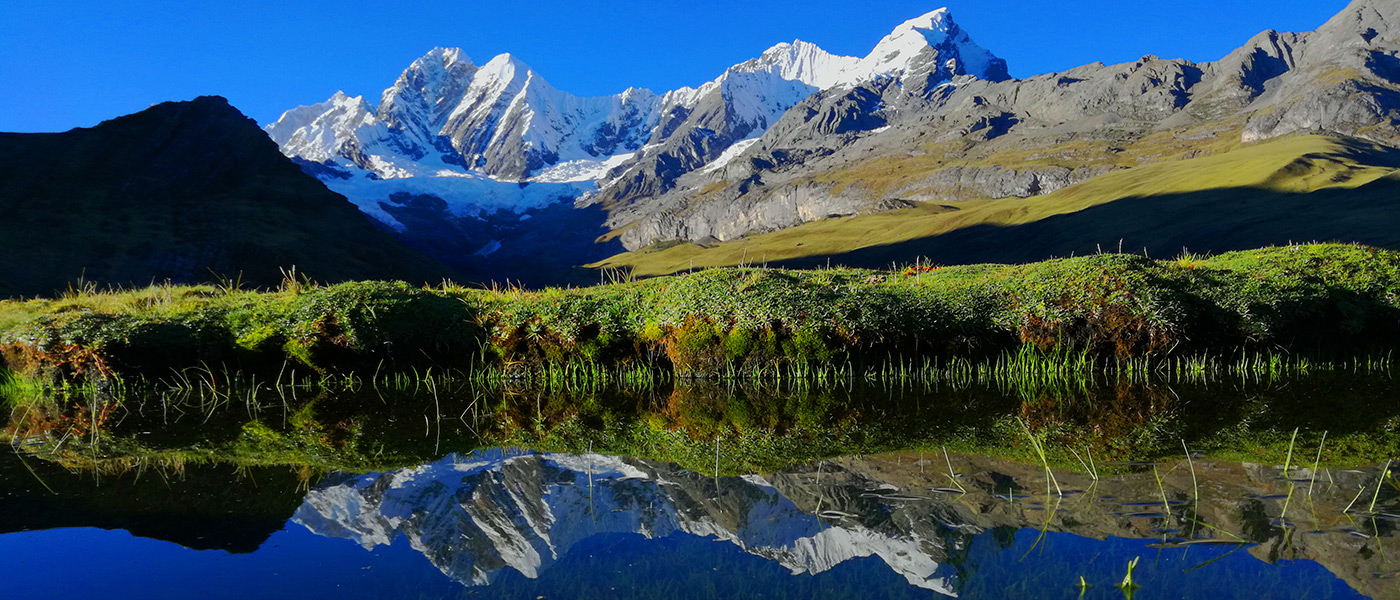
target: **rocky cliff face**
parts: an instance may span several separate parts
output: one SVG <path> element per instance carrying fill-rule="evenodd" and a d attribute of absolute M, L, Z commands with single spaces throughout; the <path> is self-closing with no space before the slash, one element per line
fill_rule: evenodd
<path fill-rule="evenodd" d="M 1315 32 L 1297 34 L 1265 31 L 1219 61 L 1201 64 L 1151 57 L 1120 65 L 1097 64 L 1021 80 L 961 77 L 955 72 L 876 80 L 821 90 L 797 105 L 753 144 L 676 179 L 667 192 L 629 187 L 609 219 L 627 248 L 636 249 L 658 240 L 729 240 L 749 232 L 773 230 L 829 216 L 858 214 L 912 201 L 952 201 L 971 198 L 1028 197 L 1050 192 L 1117 168 L 1196 154 L 1226 143 L 1248 143 L 1301 131 L 1330 132 L 1397 146 L 1400 140 L 1400 45 L 1400 6 L 1385 1 L 1357 0 Z M 1137 149 L 1163 140 L 1157 154 Z"/>

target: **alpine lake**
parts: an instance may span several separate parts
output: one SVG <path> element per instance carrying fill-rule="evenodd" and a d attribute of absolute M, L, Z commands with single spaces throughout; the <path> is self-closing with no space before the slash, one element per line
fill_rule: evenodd
<path fill-rule="evenodd" d="M 5 598 L 1139 598 L 1400 598 L 1400 487 L 1389 459 L 1400 457 L 1400 385 L 1388 360 L 1320 365 L 1249 365 L 1223 369 L 1010 378 L 975 372 L 933 380 L 892 376 L 757 381 L 620 378 L 494 379 L 427 373 L 368 381 L 230 381 L 210 373 L 141 389 L 87 389 L 12 404 L 0 468 L 0 588 Z"/>

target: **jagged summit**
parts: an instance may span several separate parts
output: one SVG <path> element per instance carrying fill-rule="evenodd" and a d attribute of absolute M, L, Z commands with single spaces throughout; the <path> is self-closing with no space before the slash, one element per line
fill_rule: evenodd
<path fill-rule="evenodd" d="M 401 73 L 393 85 L 382 93 L 377 113 L 378 120 L 389 130 L 399 132 L 395 146 L 399 151 L 414 159 L 422 159 L 431 154 L 451 154 L 451 148 L 437 142 L 437 138 L 447 116 L 456 106 L 478 69 L 461 49 L 437 47 L 415 61 Z"/>
<path fill-rule="evenodd" d="M 373 107 L 361 96 L 348 96 L 342 91 L 338 91 L 325 102 L 289 110 L 273 125 L 266 129 L 271 137 L 282 149 L 283 153 L 315 162 L 325 162 L 354 152 L 367 141 L 382 138 L 384 133 L 376 127 L 378 123 Z"/>
<path fill-rule="evenodd" d="M 878 78 L 918 74 L 921 85 L 965 75 L 991 79 L 1005 78 L 1005 63 L 974 43 L 953 21 L 948 9 L 940 9 L 901 24 L 865 58 L 834 55 L 814 44 L 798 40 L 773 46 L 758 57 L 730 67 L 716 79 L 695 88 L 683 88 L 659 94 L 635 87 L 613 96 L 584 98 L 556 89 L 521 59 L 505 52 L 478 66 L 459 48 L 436 47 L 412 63 L 382 95 L 377 108 L 362 99 L 338 95 L 324 102 L 292 109 L 266 129 L 287 155 L 369 172 L 380 178 L 436 176 L 445 170 L 478 174 L 508 181 L 568 178 L 572 181 L 597 179 L 621 162 L 648 146 L 660 147 L 672 139 L 707 139 L 702 148 L 685 149 L 684 168 L 701 166 L 718 156 L 731 142 L 755 137 L 770 128 L 784 112 L 816 91 Z M 568 176 L 550 169 L 569 162 Z"/>
<path fill-rule="evenodd" d="M 482 66 L 482 70 L 489 73 L 496 73 L 505 76 L 509 76 L 517 72 L 528 74 L 533 72 L 530 66 L 523 61 L 512 54 L 507 52 L 499 54 Z"/>
<path fill-rule="evenodd" d="M 906 21 L 894 29 L 895 34 L 906 30 L 939 31 L 946 35 L 951 31 L 957 28 L 951 10 L 947 7 L 942 7 Z"/>
<path fill-rule="evenodd" d="M 445 66 L 450 66 L 457 63 L 463 63 L 472 64 L 471 59 L 460 48 L 452 47 L 443 47 L 439 46 L 432 49 L 420 60 L 429 59 L 440 59 Z"/>
<path fill-rule="evenodd" d="M 897 75 L 941 62 L 946 70 L 945 78 L 961 75 L 971 75 L 984 79 L 998 81 L 1008 78 L 1005 62 L 980 46 L 955 22 L 951 11 L 944 7 L 904 22 L 879 42 L 871 53 L 861 60 L 848 80 L 854 82 L 881 76 Z"/>
<path fill-rule="evenodd" d="M 841 82 L 844 73 L 853 67 L 859 60 L 855 58 L 835 55 L 826 51 L 815 44 L 795 39 L 792 43 L 780 43 L 766 50 L 760 57 L 733 67 L 738 70 L 747 67 L 751 70 L 767 69 L 786 80 L 797 81 L 821 88 L 828 88 Z"/>

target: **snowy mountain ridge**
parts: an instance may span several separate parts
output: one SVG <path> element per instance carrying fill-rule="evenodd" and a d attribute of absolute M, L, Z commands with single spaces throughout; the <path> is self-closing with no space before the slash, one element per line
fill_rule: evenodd
<path fill-rule="evenodd" d="M 605 239 L 614 201 L 630 202 L 667 192 L 684 174 L 721 169 L 768 132 L 792 109 L 819 92 L 869 84 L 874 79 L 900 85 L 908 77 L 911 89 L 961 78 L 1005 79 L 1005 63 L 972 42 L 943 8 L 896 26 L 866 57 L 838 56 L 802 40 L 774 45 L 756 57 L 732 66 L 710 82 L 659 93 L 635 87 L 610 96 L 582 97 L 558 89 L 523 61 L 506 53 L 478 65 L 460 49 L 436 47 L 411 63 L 376 102 L 339 92 L 324 102 L 293 108 L 264 129 L 285 154 L 404 243 L 472 278 L 528 280 L 537 285 L 570 276 L 572 266 L 603 259 L 624 250 L 625 242 Z M 571 248 L 567 253 L 538 253 L 541 244 Z"/>
<path fill-rule="evenodd" d="M 937 64 L 941 60 L 948 60 L 949 56 L 955 58 L 956 63 L 937 65 L 948 70 L 947 76 L 972 75 L 982 79 L 996 80 L 1007 78 L 1006 63 L 974 42 L 954 21 L 951 12 L 943 8 L 902 23 L 888 36 L 881 40 L 870 54 L 842 73 L 841 83 L 852 84 L 883 76 L 900 76 L 915 69 Z"/>

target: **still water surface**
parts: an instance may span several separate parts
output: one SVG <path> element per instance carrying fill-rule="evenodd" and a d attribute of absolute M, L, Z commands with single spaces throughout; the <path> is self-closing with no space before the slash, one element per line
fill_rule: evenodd
<path fill-rule="evenodd" d="M 788 387 L 727 382 L 679 382 L 633 389 L 477 387 L 468 382 L 415 382 L 402 389 L 256 388 L 128 398 L 104 405 L 88 397 L 13 412 L 0 460 L 0 597 L 181 598 L 1100 598 L 1400 598 L 1400 488 L 1382 467 L 1400 448 L 1400 389 L 1390 377 L 1331 373 L 1295 378 L 1202 378 L 1165 383 L 1138 379 L 912 387 L 856 384 Z M 1052 478 L 1027 448 L 1033 436 L 1059 459 Z M 1311 468 L 1317 459 L 1349 462 L 1358 469 Z M 1136 558 L 1131 591 L 1117 587 Z M 1299 447 L 1282 467 L 1295 428 Z"/>
<path fill-rule="evenodd" d="M 1063 494 L 1046 492 L 1044 472 L 1037 467 L 971 455 L 932 456 L 916 452 L 832 459 L 763 475 L 716 477 L 662 462 L 598 454 L 541 453 L 495 449 L 453 454 L 419 466 L 380 473 L 331 475 L 311 484 L 279 468 L 190 467 L 180 474 L 149 472 L 100 479 L 6 452 L 0 463 L 0 576 L 8 597 L 203 598 L 814 598 L 1079 598 L 1079 577 L 1091 584 L 1082 598 L 1116 598 L 1129 561 L 1138 557 L 1135 598 L 1400 598 L 1400 545 L 1393 497 L 1373 515 L 1343 514 L 1351 489 L 1377 476 L 1368 470 L 1327 472 L 1332 481 L 1306 491 L 1311 472 L 1294 471 L 1294 498 L 1276 466 L 1206 462 L 1195 465 L 1199 488 L 1175 465 L 1108 467 L 1097 482 L 1080 473 L 1055 473 Z"/>

